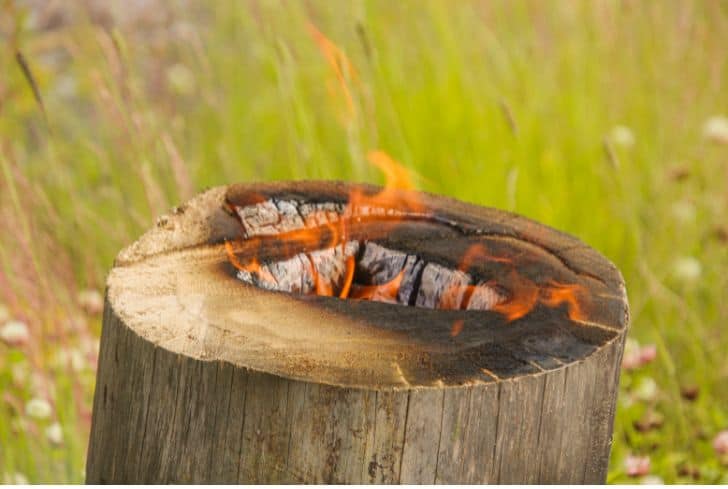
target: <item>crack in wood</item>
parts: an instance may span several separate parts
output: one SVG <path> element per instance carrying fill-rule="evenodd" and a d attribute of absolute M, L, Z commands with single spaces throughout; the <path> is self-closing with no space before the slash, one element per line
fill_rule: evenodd
<path fill-rule="evenodd" d="M 441 394 L 442 398 L 441 413 L 439 429 L 439 433 L 436 453 L 434 477 L 433 478 L 433 484 L 436 484 L 438 479 L 438 472 L 440 457 L 440 452 L 443 434 L 443 430 L 445 415 L 445 397 L 448 391 L 443 388 Z"/>
<path fill-rule="evenodd" d="M 413 391 L 409 390 L 406 397 L 406 404 L 404 420 L 404 428 L 402 442 L 401 444 L 399 469 L 397 474 L 398 484 L 402 483 L 401 479 L 402 477 L 402 468 L 404 459 L 404 455 L 405 449 L 407 445 L 407 431 L 409 415 L 411 398 Z"/>

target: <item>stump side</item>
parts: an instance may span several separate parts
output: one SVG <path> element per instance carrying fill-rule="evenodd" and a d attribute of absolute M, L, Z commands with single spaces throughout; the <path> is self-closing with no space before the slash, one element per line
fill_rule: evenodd
<path fill-rule="evenodd" d="M 563 484 L 604 483 L 606 478 L 624 334 L 584 361 L 551 371 L 496 383 L 438 389 L 383 391 L 346 388 L 287 379 L 218 361 L 199 360 L 154 346 L 124 325 L 107 302 L 87 467 L 87 483 L 559 483 Z"/>

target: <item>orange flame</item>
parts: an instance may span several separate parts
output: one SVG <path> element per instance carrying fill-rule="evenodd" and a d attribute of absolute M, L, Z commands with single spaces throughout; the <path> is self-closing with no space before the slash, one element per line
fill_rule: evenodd
<path fill-rule="evenodd" d="M 349 296 L 350 289 L 353 282 L 354 273 L 355 267 L 355 261 L 353 256 L 348 256 L 346 262 L 346 270 L 343 285 L 339 295 L 340 298 L 345 298 Z"/>
<path fill-rule="evenodd" d="M 441 309 L 467 309 L 473 294 L 479 286 L 470 284 L 463 285 L 454 278 L 452 282 L 446 287 L 441 296 L 438 306 Z M 492 261 L 502 263 L 512 263 L 512 259 L 492 255 L 484 244 L 480 243 L 475 243 L 469 247 L 464 254 L 458 266 L 458 270 L 465 273 L 478 261 Z"/>
<path fill-rule="evenodd" d="M 310 263 L 313 278 L 315 294 L 321 296 L 333 296 L 333 286 L 328 282 L 323 281 L 320 276 L 313 260 L 313 259 L 310 255 L 306 255 Z"/>
<path fill-rule="evenodd" d="M 392 279 L 390 281 L 380 285 L 356 286 L 351 291 L 349 298 L 385 301 L 389 302 L 396 301 L 400 286 L 403 279 L 405 270 L 403 269 Z"/>
<path fill-rule="evenodd" d="M 238 259 L 229 241 L 225 241 L 224 245 L 229 259 L 232 265 L 239 270 L 250 273 L 255 274 L 263 280 L 269 283 L 276 283 L 275 279 L 268 270 L 261 266 L 257 258 L 252 258 L 250 262 L 246 265 L 243 265 Z"/>
<path fill-rule="evenodd" d="M 457 269 L 463 272 L 467 272 L 469 268 L 471 268 L 472 264 L 478 261 L 492 261 L 502 263 L 513 263 L 510 258 L 496 256 L 491 254 L 490 253 L 485 245 L 481 243 L 475 243 L 468 248 L 462 258 Z"/>
<path fill-rule="evenodd" d="M 453 324 L 451 329 L 450 334 L 451 337 L 455 337 L 459 335 L 462 331 L 464 326 L 464 320 L 460 319 L 461 320 L 456 320 Z"/>
<path fill-rule="evenodd" d="M 385 188 L 409 190 L 414 190 L 415 186 L 412 181 L 411 174 L 403 165 L 392 158 L 386 152 L 379 150 L 374 150 L 369 152 L 367 156 L 370 163 L 375 166 L 384 173 L 386 180 Z"/>
<path fill-rule="evenodd" d="M 511 296 L 508 301 L 497 304 L 493 306 L 492 310 L 504 315 L 509 322 L 520 318 L 526 315 L 537 305 L 540 293 L 539 287 L 535 283 L 520 275 L 512 269 L 509 275 L 509 286 L 511 289 Z"/>
<path fill-rule="evenodd" d="M 291 230 L 281 234 L 280 238 L 290 249 L 297 250 L 319 249 L 324 248 L 332 248 L 345 243 L 344 234 L 342 230 L 343 223 L 337 223 L 327 222 L 320 226 L 312 228 L 303 228 Z"/>
<path fill-rule="evenodd" d="M 381 150 L 375 150 L 368 153 L 367 157 L 369 162 L 383 172 L 385 176 L 385 185 L 381 191 L 373 195 L 369 195 L 360 190 L 354 190 L 350 196 L 349 203 L 347 210 L 348 215 L 353 216 L 362 214 L 365 208 L 393 209 L 402 212 L 423 213 L 427 212 L 418 195 L 412 191 L 415 187 L 411 172 L 400 163 Z"/>
<path fill-rule="evenodd" d="M 552 280 L 549 284 L 539 286 L 534 282 L 511 271 L 509 277 L 512 294 L 510 300 L 496 305 L 491 309 L 506 316 L 510 322 L 526 315 L 539 303 L 552 308 L 558 307 L 562 304 L 567 304 L 568 315 L 570 319 L 577 321 L 584 320 L 587 316 L 583 308 L 587 302 L 586 290 L 578 284 L 561 284 Z"/>
<path fill-rule="evenodd" d="M 346 254 L 351 223 L 362 216 L 387 214 L 387 219 L 377 223 L 377 233 L 385 233 L 408 215 L 426 215 L 428 211 L 419 194 L 411 191 L 415 188 L 410 171 L 382 150 L 374 150 L 367 154 L 369 162 L 384 173 L 387 182 L 382 190 L 372 195 L 358 189 L 352 191 L 343 213 L 335 219 L 330 219 L 327 211 L 306 218 L 308 226 L 274 235 L 276 246 L 288 255 L 303 254 L 309 259 L 313 281 L 313 293 L 323 296 L 396 302 L 404 275 L 404 269 L 387 283 L 375 285 L 355 284 L 356 257 Z M 508 265 L 510 270 L 499 285 L 510 292 L 507 297 L 501 296 L 493 282 L 476 284 L 463 283 L 463 276 L 455 277 L 442 293 L 436 307 L 440 309 L 460 310 L 472 308 L 487 309 L 503 315 L 509 322 L 522 318 L 540 304 L 552 308 L 565 306 L 569 317 L 576 321 L 585 321 L 589 296 L 582 285 L 560 283 L 552 280 L 544 284 L 538 283 L 518 273 L 515 263 L 517 256 L 508 257 L 495 255 L 482 243 L 475 243 L 468 248 L 460 259 L 457 269 L 467 277 L 473 266 L 484 261 Z M 331 282 L 340 280 L 321 276 L 309 251 L 340 247 L 344 261 L 344 271 L 340 286 Z M 277 283 L 270 271 L 255 258 L 244 264 L 236 256 L 229 241 L 224 244 L 230 261 L 236 269 L 256 275 L 257 279 L 273 284 Z M 262 249 L 272 236 L 256 236 L 246 241 L 253 250 Z M 451 337 L 459 335 L 465 325 L 461 319 L 452 323 Z M 256 198 L 249 205 L 265 201 L 264 197 Z M 321 45 L 333 49 L 322 36 Z"/>
<path fill-rule="evenodd" d="M 584 288 L 577 284 L 563 284 L 553 281 L 543 290 L 543 294 L 542 302 L 549 307 L 557 307 L 564 303 L 567 304 L 568 314 L 571 319 L 577 321 L 582 321 L 587 319 L 587 315 L 584 310 L 584 306 L 587 300 L 587 296 Z"/>
<path fill-rule="evenodd" d="M 353 120 L 356 116 L 356 110 L 351 92 L 349 88 L 349 80 L 357 80 L 357 73 L 345 52 L 329 39 L 318 29 L 310 22 L 308 28 L 314 40 L 333 71 L 336 80 L 347 107 L 347 123 Z"/>

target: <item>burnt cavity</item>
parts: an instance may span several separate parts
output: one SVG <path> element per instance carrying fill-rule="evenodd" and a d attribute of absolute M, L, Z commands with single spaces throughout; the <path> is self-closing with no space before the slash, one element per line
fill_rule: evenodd
<path fill-rule="evenodd" d="M 354 216 L 346 202 L 330 201 L 300 201 L 296 199 L 257 197 L 244 203 L 228 204 L 228 209 L 241 223 L 244 238 L 229 245 L 227 251 L 238 278 L 245 283 L 262 288 L 295 294 L 324 296 L 384 302 L 401 305 L 434 309 L 463 309 L 488 310 L 507 298 L 506 290 L 459 265 L 464 253 L 448 245 L 457 242 L 462 245 L 469 236 L 454 223 L 428 215 L 372 206 L 358 206 Z M 435 250 L 427 256 L 427 248 Z"/>
<path fill-rule="evenodd" d="M 319 295 L 381 302 L 434 309 L 489 310 L 506 298 L 505 291 L 494 284 L 477 278 L 468 273 L 429 261 L 419 256 L 392 249 L 372 241 L 350 241 L 344 244 L 331 248 L 298 253 L 288 259 L 238 266 L 236 270 L 237 277 L 245 283 L 266 289 L 305 295 Z"/>
<path fill-rule="evenodd" d="M 358 205 L 354 210 L 345 202 L 316 202 L 269 198 L 249 202 L 227 203 L 228 209 L 241 223 L 241 239 L 225 243 L 229 259 L 239 280 L 258 287 L 305 296 L 324 296 L 384 302 L 429 309 L 494 311 L 513 321 L 525 316 L 539 306 L 564 311 L 571 319 L 584 320 L 591 302 L 587 289 L 580 283 L 580 278 L 552 253 L 508 233 L 482 233 L 470 223 L 424 210 L 401 210 L 371 205 Z"/>

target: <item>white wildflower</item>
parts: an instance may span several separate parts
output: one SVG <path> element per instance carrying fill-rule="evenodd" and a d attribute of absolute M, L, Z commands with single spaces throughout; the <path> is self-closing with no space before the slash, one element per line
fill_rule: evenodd
<path fill-rule="evenodd" d="M 18 472 L 11 474 L 5 474 L 3 478 L 3 484 L 14 485 L 28 485 L 29 481 L 27 477 L 23 474 Z"/>
<path fill-rule="evenodd" d="M 684 200 L 673 203 L 671 210 L 672 210 L 672 214 L 676 221 L 685 224 L 695 221 L 697 212 L 694 204 L 689 201 Z"/>
<path fill-rule="evenodd" d="M 49 418 L 52 412 L 52 408 L 50 404 L 47 400 L 40 398 L 34 398 L 29 401 L 26 405 L 26 414 L 31 417 L 38 419 L 44 419 Z"/>
<path fill-rule="evenodd" d="M 55 445 L 59 445 L 63 443 L 63 429 L 60 423 L 54 423 L 45 429 L 45 434 L 49 441 Z"/>
<path fill-rule="evenodd" d="M 24 323 L 20 321 L 7 321 L 0 329 L 0 340 L 12 346 L 21 346 L 28 342 L 30 338 L 30 334 L 28 326 Z"/>
<path fill-rule="evenodd" d="M 658 476 L 654 475 L 647 475 L 640 479 L 640 484 L 647 485 L 664 485 L 665 483 L 663 479 Z"/>
<path fill-rule="evenodd" d="M 705 123 L 703 127 L 703 134 L 705 138 L 711 141 L 724 144 L 728 144 L 728 117 L 721 115 L 717 115 L 709 118 Z"/>
<path fill-rule="evenodd" d="M 659 389 L 657 384 L 653 378 L 649 377 L 644 377 L 639 383 L 634 390 L 634 395 L 638 400 L 645 401 L 652 401 L 656 399 Z"/>
<path fill-rule="evenodd" d="M 98 291 L 91 289 L 87 289 L 78 293 L 77 299 L 80 306 L 90 315 L 95 315 L 100 314 L 103 310 L 104 304 L 104 300 L 102 296 Z"/>
<path fill-rule="evenodd" d="M 638 340 L 634 339 L 635 338 L 628 337 L 625 343 L 624 353 L 634 352 L 638 352 L 640 348 L 640 344 Z"/>
<path fill-rule="evenodd" d="M 63 442 L 63 430 L 61 426 L 57 421 L 46 428 L 45 431 L 46 438 L 54 445 L 61 445 Z"/>
<path fill-rule="evenodd" d="M 631 147 L 635 144 L 635 139 L 634 135 L 632 131 L 629 127 L 622 125 L 617 125 L 611 130 L 610 134 L 610 138 L 615 145 L 621 146 L 627 148 Z"/>
<path fill-rule="evenodd" d="M 682 281 L 691 282 L 696 280 L 702 275 L 702 266 L 699 260 L 691 256 L 684 256 L 675 260 L 673 264 L 673 273 L 675 277 Z"/>

